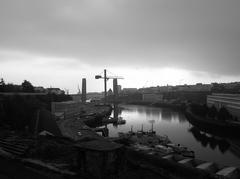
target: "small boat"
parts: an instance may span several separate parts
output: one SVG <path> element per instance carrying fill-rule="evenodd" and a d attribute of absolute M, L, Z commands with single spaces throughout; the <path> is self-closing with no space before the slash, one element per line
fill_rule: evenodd
<path fill-rule="evenodd" d="M 122 117 L 119 117 L 117 121 L 118 126 L 119 125 L 124 124 L 126 123 L 126 119 L 125 121 Z"/>
<path fill-rule="evenodd" d="M 207 175 L 217 179 L 236 179 L 240 178 L 240 169 L 237 167 L 229 166 L 225 166 L 219 165 L 213 162 L 210 162 L 197 159 L 195 157 L 194 151 L 189 150 L 188 148 L 179 144 L 175 144 L 170 141 L 167 136 L 153 135 L 149 135 L 148 132 L 140 132 L 142 131 L 134 132 L 132 130 L 126 133 L 119 133 L 119 137 L 123 139 L 126 138 L 131 143 L 127 147 L 128 152 L 131 153 L 127 156 L 129 156 L 131 161 L 136 161 L 140 159 L 140 157 L 142 161 L 147 161 L 155 165 L 157 164 L 157 167 L 168 169 L 169 168 L 175 168 L 175 170 L 180 172 L 181 175 L 185 173 L 187 175 L 191 173 L 197 176 L 197 175 L 202 176 Z"/>
<path fill-rule="evenodd" d="M 179 154 L 183 156 L 190 157 L 194 158 L 194 151 L 189 150 L 187 147 L 183 147 L 182 145 L 173 144 L 166 135 L 163 136 L 157 135 L 151 131 L 149 132 L 141 131 L 133 132 L 132 130 L 127 133 L 119 133 L 119 137 L 123 139 L 127 139 L 132 147 L 135 148 L 137 148 L 142 151 L 145 145 L 145 149 L 148 149 L 148 151 L 152 151 L 160 155 L 174 153 Z"/>
<path fill-rule="evenodd" d="M 190 150 L 188 150 L 188 148 L 183 146 L 179 144 L 176 144 L 178 145 L 172 143 L 168 143 L 167 146 L 173 149 L 173 151 L 186 157 L 190 157 L 194 158 L 195 154 L 194 155 L 194 151 Z"/>

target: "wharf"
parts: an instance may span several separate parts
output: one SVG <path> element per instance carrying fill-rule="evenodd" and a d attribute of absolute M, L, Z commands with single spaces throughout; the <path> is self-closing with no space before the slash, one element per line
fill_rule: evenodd
<path fill-rule="evenodd" d="M 102 119 L 108 115 L 111 110 L 110 106 L 96 105 L 86 105 L 82 108 L 84 112 L 77 117 L 73 118 L 63 119 L 58 120 L 57 123 L 60 129 L 63 136 L 68 137 L 76 141 L 85 139 L 85 138 L 102 140 L 104 138 L 103 137 L 97 134 L 95 130 L 89 127 L 86 123 L 91 123 L 98 122 L 104 120 Z"/>

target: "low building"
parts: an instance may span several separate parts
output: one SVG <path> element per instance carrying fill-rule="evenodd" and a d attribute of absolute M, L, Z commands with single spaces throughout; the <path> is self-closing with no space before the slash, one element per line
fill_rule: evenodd
<path fill-rule="evenodd" d="M 208 107 L 215 106 L 218 110 L 222 107 L 224 107 L 234 116 L 236 116 L 240 121 L 240 94 L 233 94 L 215 93 L 211 94 L 213 95 L 208 95 L 207 98 L 207 103 Z"/>
<path fill-rule="evenodd" d="M 162 102 L 163 100 L 163 95 L 161 94 L 147 93 L 143 94 L 142 95 L 142 100 L 145 102 Z"/>
<path fill-rule="evenodd" d="M 127 94 L 135 93 L 139 90 L 136 88 L 123 88 L 122 91 L 122 93 Z"/>
<path fill-rule="evenodd" d="M 186 85 L 180 85 L 176 86 L 176 91 L 180 91 L 191 92 L 207 92 L 211 91 L 213 85 L 211 84 L 206 84 L 198 83 L 195 85 L 190 85 L 184 84 Z"/>
<path fill-rule="evenodd" d="M 71 96 L 73 101 L 77 102 L 81 102 L 81 94 L 70 94 L 70 96 Z"/>
<path fill-rule="evenodd" d="M 87 100 L 96 101 L 100 100 L 104 98 L 104 93 L 100 92 L 102 93 L 94 92 L 91 92 L 87 93 Z"/>
<path fill-rule="evenodd" d="M 58 95 L 66 93 L 65 92 L 59 88 L 47 88 L 47 92 L 51 94 L 55 94 Z"/>
<path fill-rule="evenodd" d="M 34 91 L 37 92 L 42 93 L 46 92 L 46 89 L 44 87 L 40 86 L 36 87 L 34 87 Z"/>

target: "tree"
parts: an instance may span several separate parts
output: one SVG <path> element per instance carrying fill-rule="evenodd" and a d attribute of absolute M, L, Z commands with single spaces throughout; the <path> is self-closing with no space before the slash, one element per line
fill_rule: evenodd
<path fill-rule="evenodd" d="M 208 116 L 212 118 L 216 118 L 215 117 L 217 114 L 217 110 L 215 106 L 214 105 L 209 109 L 208 114 Z"/>
<path fill-rule="evenodd" d="M 29 81 L 25 80 L 24 81 L 22 84 L 22 91 L 25 92 L 34 92 L 34 87 L 33 86 Z"/>
<path fill-rule="evenodd" d="M 221 107 L 218 114 L 218 119 L 222 121 L 228 120 L 230 118 L 230 114 L 226 108 L 225 107 Z"/>
<path fill-rule="evenodd" d="M 5 83 L 3 78 L 1 78 L 0 83 L 0 92 L 4 92 L 5 90 Z"/>
<path fill-rule="evenodd" d="M 2 78 L 1 77 L 0 84 L 1 85 L 5 85 L 4 79 Z"/>

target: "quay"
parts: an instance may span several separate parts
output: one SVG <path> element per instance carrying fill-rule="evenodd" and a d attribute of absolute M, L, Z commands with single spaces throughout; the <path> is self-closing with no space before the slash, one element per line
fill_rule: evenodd
<path fill-rule="evenodd" d="M 123 145 L 115 143 L 97 134 L 95 130 L 86 124 L 92 125 L 96 122 L 101 122 L 102 119 L 110 115 L 112 110 L 110 105 L 85 104 L 81 106 L 80 111 L 72 108 L 78 106 L 71 102 L 66 102 L 68 105 L 62 103 L 59 108 L 55 108 L 56 113 L 60 114 L 60 111 L 56 111 L 61 109 L 64 111 L 61 115 L 57 115 L 53 118 L 48 118 L 48 121 L 55 120 L 58 127 L 61 132 L 61 136 L 56 136 L 52 133 L 44 130 L 35 136 L 23 134 L 3 129 L 1 130 L 0 147 L 0 163 L 4 165 L 0 169 L 0 176 L 4 176 L 6 178 L 12 178 L 14 174 L 24 178 L 75 178 L 105 178 L 108 176 L 115 176 L 119 175 L 124 157 Z M 40 125 L 42 122 L 42 115 L 40 115 L 36 124 Z M 71 105 L 70 109 L 60 107 L 65 106 Z M 96 157 L 98 158 L 98 162 L 96 163 Z M 38 125 L 36 129 L 41 128 Z M 13 172 L 15 170 L 18 172 Z"/>

